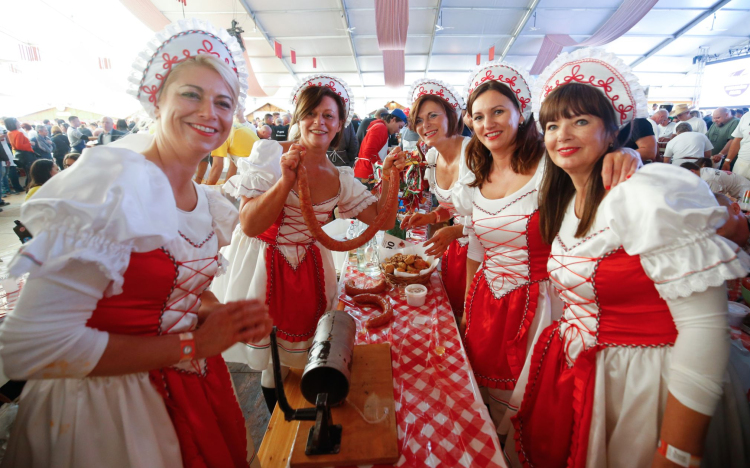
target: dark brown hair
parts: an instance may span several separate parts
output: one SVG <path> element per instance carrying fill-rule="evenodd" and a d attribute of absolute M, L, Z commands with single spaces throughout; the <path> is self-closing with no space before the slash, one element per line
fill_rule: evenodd
<path fill-rule="evenodd" d="M 514 152 L 511 158 L 510 167 L 516 174 L 526 174 L 537 164 L 543 155 L 544 146 L 532 114 L 523 124 L 519 124 L 514 143 Z M 491 171 L 493 160 L 489 150 L 485 147 L 474 133 L 467 147 L 467 166 L 475 176 L 475 180 L 469 186 L 476 187 L 481 187 L 483 183 L 489 181 L 489 175 Z M 506 85 L 493 80 L 484 83 L 475 89 L 469 98 L 467 112 L 471 117 L 473 104 L 479 96 L 488 91 L 496 91 L 504 95 L 515 105 L 517 110 L 521 112 L 515 93 Z"/>
<path fill-rule="evenodd" d="M 55 164 L 52 160 L 44 159 L 38 159 L 31 165 L 30 170 L 31 181 L 29 185 L 29 189 L 34 187 L 41 186 L 49 180 L 52 176 L 51 172 Z"/>
<path fill-rule="evenodd" d="M 463 123 L 459 117 L 459 113 L 445 100 L 435 95 L 431 95 L 425 94 L 417 98 L 412 105 L 408 119 L 409 128 L 416 133 L 416 122 L 421 106 L 427 102 L 433 102 L 441 106 L 448 120 L 448 126 L 447 137 L 451 137 L 460 133 L 461 133 Z"/>
<path fill-rule="evenodd" d="M 700 158 L 695 161 L 695 164 L 701 168 L 711 168 L 713 167 L 713 163 L 711 159 L 709 158 Z"/>
<path fill-rule="evenodd" d="M 589 231 L 595 219 L 597 210 L 606 193 L 601 174 L 604 155 L 623 146 L 617 137 L 618 125 L 613 106 L 604 94 L 592 86 L 579 83 L 569 83 L 553 89 L 543 102 L 540 113 L 540 123 L 545 130 L 547 123 L 563 118 L 570 118 L 581 115 L 590 115 L 598 117 L 603 121 L 605 132 L 614 139 L 611 147 L 598 159 L 591 172 L 587 186 L 584 208 L 575 236 L 580 238 Z M 553 163 L 548 153 L 545 152 L 546 167 L 541 186 L 539 205 L 541 234 L 546 243 L 551 244 L 558 233 L 569 204 L 576 192 L 572 180 L 568 174 Z M 627 141 L 629 137 L 622 140 Z"/>
<path fill-rule="evenodd" d="M 336 103 L 341 124 L 341 131 L 339 131 L 330 143 L 330 147 L 337 148 L 343 134 L 344 124 L 346 120 L 346 111 L 343 99 L 330 88 L 319 86 L 310 86 L 301 92 L 298 98 L 296 107 L 293 114 L 291 125 L 299 122 L 303 119 L 318 106 L 325 96 L 331 97 Z"/>

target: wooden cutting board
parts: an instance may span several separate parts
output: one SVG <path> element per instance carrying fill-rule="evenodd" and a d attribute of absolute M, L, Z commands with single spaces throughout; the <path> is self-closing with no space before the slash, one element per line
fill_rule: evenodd
<path fill-rule="evenodd" d="M 277 407 L 273 414 L 259 452 L 260 464 L 265 468 L 290 466 L 294 468 L 379 464 L 392 464 L 398 461 L 399 455 L 390 349 L 390 343 L 355 346 L 352 364 L 351 388 L 347 400 L 342 406 L 332 408 L 333 423 L 342 425 L 343 429 L 340 453 L 333 455 L 318 455 L 309 457 L 304 454 L 309 430 L 314 424 L 310 421 L 285 421 L 281 412 Z M 299 390 L 301 370 L 291 370 L 284 384 L 287 397 L 292 408 L 311 407 L 315 406 L 306 401 Z M 364 420 L 377 421 L 371 424 Z"/>

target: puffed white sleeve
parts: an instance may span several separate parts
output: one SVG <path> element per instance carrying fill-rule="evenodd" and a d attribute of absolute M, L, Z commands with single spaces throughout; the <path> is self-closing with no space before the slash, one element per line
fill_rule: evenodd
<path fill-rule="evenodd" d="M 475 177 L 473 173 L 467 169 L 468 170 L 459 170 L 459 177 L 451 189 L 451 200 L 458 214 L 464 217 L 471 217 L 473 210 L 473 200 L 475 188 L 470 186 L 475 180 Z"/>
<path fill-rule="evenodd" d="M 689 296 L 695 292 L 705 291 L 709 287 L 721 286 L 727 280 L 744 277 L 750 267 L 750 257 L 732 242 L 716 234 L 716 229 L 724 224 L 728 215 L 724 207 L 719 206 L 708 186 L 702 179 L 681 168 L 663 164 L 651 164 L 638 171 L 629 181 L 614 188 L 604 201 L 597 216 L 605 216 L 608 224 L 628 255 L 639 255 L 646 274 L 654 281 L 656 289 L 665 300 Z"/>
<path fill-rule="evenodd" d="M 728 358 L 727 302 L 724 280 L 746 276 L 748 257 L 736 245 L 718 236 L 714 231 L 726 221 L 727 211 L 717 204 L 707 185 L 688 171 L 668 165 L 652 164 L 639 171 L 627 182 L 613 189 L 600 210 L 607 218 L 608 223 L 628 254 L 639 255 L 643 268 L 669 306 L 678 334 L 671 356 L 669 391 L 685 406 L 702 414 L 711 415 L 721 395 L 723 378 Z"/>
<path fill-rule="evenodd" d="M 234 198 L 246 197 L 253 198 L 260 196 L 271 188 L 281 177 L 280 161 L 284 148 L 275 140 L 258 140 L 253 146 L 250 154 L 242 164 L 240 174 L 232 177 L 222 186 L 223 191 Z"/>
<path fill-rule="evenodd" d="M 90 265 L 76 260 L 67 263 L 57 271 L 41 276 L 29 278 L 14 309 L 5 319 L 0 330 L 0 352 L 3 362 L 3 370 L 10 379 L 19 380 L 59 378 L 82 378 L 89 374 L 99 361 L 108 343 L 109 333 L 85 326 L 110 281 L 106 276 L 91 273 Z"/>
<path fill-rule="evenodd" d="M 210 212 L 212 219 L 212 227 L 217 236 L 219 243 L 219 248 L 226 246 L 230 243 L 233 231 L 239 222 L 239 212 L 222 194 L 212 187 L 204 185 L 199 185 L 200 189 L 204 190 L 207 197 Z"/>
<path fill-rule="evenodd" d="M 358 180 L 354 176 L 354 172 L 352 168 L 345 166 L 337 167 L 339 172 L 340 186 L 340 194 L 338 207 L 340 216 L 346 219 L 355 218 L 365 209 L 373 203 L 377 203 L 378 199 Z"/>
<path fill-rule="evenodd" d="M 9 268 L 10 276 L 17 277 L 29 272 L 29 278 L 43 277 L 60 271 L 70 262 L 74 260 L 92 265 L 111 282 L 106 294 L 115 295 L 122 292 L 123 275 L 129 263 L 131 252 L 147 252 L 158 248 L 177 236 L 177 212 L 172 190 L 168 180 L 162 171 L 143 156 L 127 149 L 103 147 L 87 150 L 75 165 L 52 178 L 39 189 L 35 196 L 21 207 L 21 220 L 33 236 L 32 240 L 22 246 L 11 261 Z"/>
<path fill-rule="evenodd" d="M 469 238 L 467 257 L 475 261 L 480 262 L 484 259 L 485 249 L 476 237 L 473 227 L 472 212 L 473 214 L 473 199 L 476 188 L 469 185 L 474 182 L 475 178 L 474 174 L 466 168 L 460 166 L 459 177 L 451 189 L 451 200 L 457 213 L 461 216 L 460 222 L 464 227 L 463 231 Z"/>

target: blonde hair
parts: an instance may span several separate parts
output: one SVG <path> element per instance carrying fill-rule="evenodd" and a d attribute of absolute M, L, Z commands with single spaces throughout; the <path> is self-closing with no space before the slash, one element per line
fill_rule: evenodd
<path fill-rule="evenodd" d="M 237 109 L 240 84 L 239 79 L 235 71 L 230 68 L 227 64 L 218 58 L 208 54 L 200 54 L 188 58 L 173 67 L 163 85 L 157 94 L 157 102 L 163 91 L 167 89 L 168 87 L 185 67 L 185 65 L 189 64 L 201 66 L 208 68 L 217 72 L 229 89 L 232 95 L 233 104 Z"/>

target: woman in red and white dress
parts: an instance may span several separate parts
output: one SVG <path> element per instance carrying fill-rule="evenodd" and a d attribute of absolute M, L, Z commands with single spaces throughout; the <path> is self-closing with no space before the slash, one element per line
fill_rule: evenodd
<path fill-rule="evenodd" d="M 470 79 L 467 113 L 472 120 L 475 134 L 467 148 L 467 161 L 470 173 L 457 183 L 453 200 L 459 213 L 466 216 L 470 240 L 467 263 L 467 293 L 464 320 L 466 349 L 475 375 L 490 408 L 491 415 L 501 436 L 510 430 L 509 416 L 513 415 L 522 398 L 525 381 L 524 368 L 529 350 L 542 330 L 552 322 L 555 296 L 548 279 L 546 264 L 550 248 L 542 239 L 539 229 L 539 209 L 538 192 L 544 170 L 543 158 L 543 144 L 531 111 L 531 91 L 523 74 L 516 69 L 502 62 L 491 62 L 479 68 Z M 618 161 L 615 184 L 619 181 L 620 170 L 633 172 L 637 166 L 637 154 L 621 153 L 609 158 Z M 603 170 L 612 175 L 612 167 Z"/>
<path fill-rule="evenodd" d="M 435 256 L 442 256 L 441 273 L 456 319 L 460 322 L 463 313 L 466 278 L 466 256 L 468 248 L 468 238 L 463 231 L 463 223 L 454 208 L 452 200 L 452 191 L 457 180 L 468 173 L 465 155 L 470 138 L 461 136 L 462 127 L 461 112 L 465 107 L 463 98 L 449 86 L 439 81 L 430 79 L 420 79 L 413 84 L 409 93 L 412 101 L 410 115 L 410 126 L 419 134 L 421 141 L 431 148 L 425 156 L 427 166 L 425 172 L 425 177 L 429 184 L 431 192 L 436 198 L 440 206 L 428 214 L 418 213 L 406 216 L 401 224 L 402 230 L 448 220 L 453 217 L 454 225 L 439 229 L 424 245 L 431 246 L 425 253 Z"/>
<path fill-rule="evenodd" d="M 610 190 L 599 177 L 603 154 L 618 143 L 617 130 L 637 116 L 646 116 L 646 98 L 635 77 L 621 60 L 600 50 L 586 49 L 560 56 L 543 73 L 537 102 L 542 101 L 540 115 L 547 152 L 547 171 L 541 186 L 540 219 L 542 238 L 553 245 L 548 265 L 550 280 L 564 301 L 563 317 L 545 330 L 533 350 L 526 393 L 514 422 L 517 465 L 553 467 L 636 467 L 699 466 L 708 424 L 720 395 L 728 356 L 727 304 L 724 280 L 745 276 L 749 258 L 735 245 L 714 233 L 726 221 L 726 211 L 717 204 L 707 185 L 688 172 L 661 163 L 646 166 L 625 183 Z"/>
<path fill-rule="evenodd" d="M 277 328 L 281 366 L 299 368 L 305 366 L 318 319 L 326 311 L 335 306 L 337 280 L 331 252 L 316 241 L 303 220 L 298 196 L 296 170 L 299 164 L 304 164 L 309 175 L 310 193 L 318 221 L 325 224 L 336 205 L 341 218 L 355 218 L 370 224 L 383 207 L 386 197 L 376 198 L 354 176 L 351 168 L 334 166 L 326 156 L 326 150 L 339 142 L 342 130 L 351 120 L 351 93 L 345 83 L 334 76 L 317 75 L 306 78 L 293 94 L 292 103 L 295 107 L 292 124 L 298 124 L 300 137 L 285 154 L 278 142 L 263 140 L 255 144 L 241 175 L 234 177 L 223 186 L 230 195 L 241 199 L 240 224 L 234 231 L 231 244 L 221 252 L 231 262 L 226 274 L 215 281 L 212 290 L 221 301 L 254 298 L 264 300 Z M 266 339 L 236 345 L 225 354 L 226 360 L 246 363 L 254 369 L 263 370 L 261 384 L 270 411 L 275 405 L 273 376 L 270 366 L 270 341 Z M 385 159 L 384 174 L 394 165 L 402 169 L 406 158 L 394 152 Z M 395 208 L 385 224 L 393 227 L 396 216 Z M 384 179 L 382 194 L 386 193 L 390 182 Z"/>
<path fill-rule="evenodd" d="M 241 340 L 258 340 L 270 332 L 271 321 L 263 304 L 253 300 L 221 305 L 207 289 L 220 267 L 219 247 L 226 245 L 237 220 L 237 210 L 218 193 L 195 184 L 191 179 L 201 159 L 225 140 L 231 128 L 233 111 L 244 96 L 241 50 L 226 32 L 195 21 L 177 23 L 158 35 L 144 53 L 151 59 L 139 70 L 138 87 L 133 90 L 157 123 L 155 136 L 125 138 L 109 146 L 86 150 L 76 164 L 45 184 L 23 208 L 21 220 L 35 237 L 21 248 L 9 267 L 12 275 L 30 274 L 14 311 L 4 320 L 0 342 L 5 374 L 14 379 L 27 380 L 2 466 L 35 467 L 242 467 L 258 465 L 221 351 Z M 145 144 L 142 153 L 129 149 Z"/>

